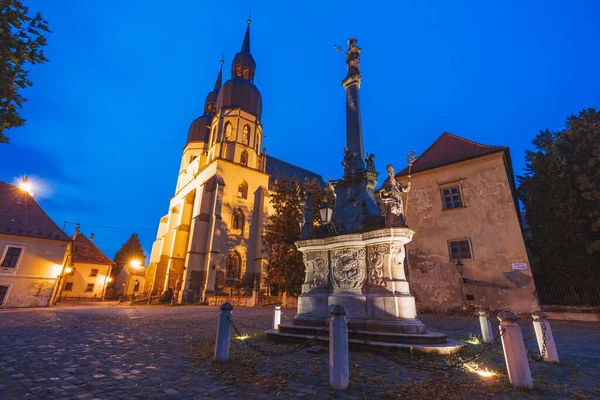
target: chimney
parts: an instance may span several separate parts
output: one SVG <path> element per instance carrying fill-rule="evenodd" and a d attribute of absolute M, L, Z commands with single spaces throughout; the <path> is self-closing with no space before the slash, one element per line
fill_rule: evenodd
<path fill-rule="evenodd" d="M 76 224 L 76 225 L 73 235 L 72 240 L 75 240 L 79 232 L 80 226 L 80 224 Z"/>
<path fill-rule="evenodd" d="M 92 233 L 91 233 L 89 238 L 91 242 L 92 240 L 93 242 L 94 236 L 96 234 Z"/>

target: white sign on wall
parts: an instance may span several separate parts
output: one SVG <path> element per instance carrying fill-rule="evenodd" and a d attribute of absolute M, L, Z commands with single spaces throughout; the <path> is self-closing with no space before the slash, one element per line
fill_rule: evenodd
<path fill-rule="evenodd" d="M 527 269 L 527 264 L 525 263 L 512 263 L 512 269 L 515 270 L 523 270 Z"/>

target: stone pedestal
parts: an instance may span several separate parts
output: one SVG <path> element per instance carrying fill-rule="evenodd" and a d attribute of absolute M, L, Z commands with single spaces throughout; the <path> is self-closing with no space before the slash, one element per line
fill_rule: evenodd
<path fill-rule="evenodd" d="M 362 233 L 342 235 L 319 239 L 303 240 L 295 243 L 303 255 L 306 273 L 301 295 L 298 300 L 298 313 L 294 320 L 294 325 L 317 326 L 324 326 L 335 305 L 342 305 L 346 311 L 348 323 L 352 328 L 373 331 L 404 333 L 426 333 L 425 325 L 416 317 L 415 300 L 410 291 L 404 268 L 405 245 L 411 241 L 414 232 L 407 228 L 394 227 L 380 229 Z"/>

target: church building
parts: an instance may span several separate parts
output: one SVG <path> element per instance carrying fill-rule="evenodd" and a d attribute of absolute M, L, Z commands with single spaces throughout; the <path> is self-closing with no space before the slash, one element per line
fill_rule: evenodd
<path fill-rule="evenodd" d="M 168 214 L 160 219 L 157 236 L 152 248 L 144 291 L 159 294 L 172 287 L 178 302 L 196 302 L 208 294 L 233 289 L 249 289 L 260 284 L 260 277 L 266 266 L 266 259 L 261 241 L 267 215 L 270 211 L 269 188 L 274 181 L 285 176 L 293 176 L 301 181 L 314 179 L 324 184 L 320 175 L 267 155 L 263 142 L 263 127 L 261 123 L 262 105 L 261 93 L 255 84 L 256 63 L 250 51 L 250 20 L 248 25 L 240 52 L 235 55 L 231 68 L 231 78 L 222 85 L 223 61 L 213 89 L 206 97 L 203 114 L 191 123 L 183 153 L 175 193 L 170 202 Z"/>

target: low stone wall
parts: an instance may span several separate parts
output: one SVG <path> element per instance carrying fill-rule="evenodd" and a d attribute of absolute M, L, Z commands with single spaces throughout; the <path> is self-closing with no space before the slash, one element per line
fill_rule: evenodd
<path fill-rule="evenodd" d="M 600 307 L 589 307 L 567 306 L 563 306 L 543 305 L 542 310 L 548 314 L 548 318 L 552 320 L 580 321 L 583 322 L 600 322 Z"/>

